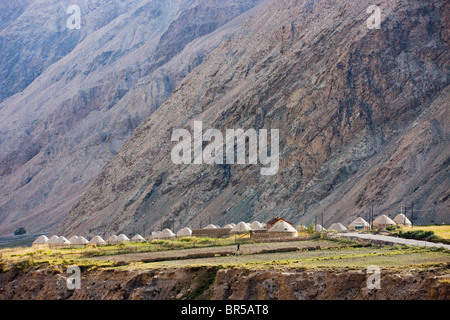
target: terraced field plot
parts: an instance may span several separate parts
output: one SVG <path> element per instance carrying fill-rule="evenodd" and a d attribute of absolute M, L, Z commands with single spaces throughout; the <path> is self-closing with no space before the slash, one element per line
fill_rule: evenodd
<path fill-rule="evenodd" d="M 259 253 L 263 251 L 277 250 L 290 249 L 290 251 L 300 250 L 310 248 L 316 249 L 318 246 L 322 249 L 331 248 L 337 248 L 343 246 L 343 244 L 336 242 L 320 240 L 321 241 L 306 241 L 284 242 L 267 243 L 249 244 L 241 245 L 238 253 L 237 250 L 237 245 L 232 245 L 200 248 L 196 248 L 150 252 L 131 253 L 115 255 L 107 255 L 91 258 L 91 260 L 117 261 L 132 262 L 138 262 L 156 260 L 175 260 L 187 258 L 191 255 L 212 254 L 226 254 L 235 256 L 236 253 L 247 254 L 252 254 Z"/>
<path fill-rule="evenodd" d="M 302 251 L 275 253 L 257 254 L 245 254 L 233 256 L 167 261 L 147 263 L 136 265 L 136 267 L 143 268 L 152 268 L 202 266 L 243 266 L 251 268 L 259 268 L 266 269 L 271 267 L 278 268 L 299 268 L 304 267 L 308 268 L 321 267 L 343 267 L 366 268 L 370 265 L 376 265 L 387 268 L 395 268 L 407 266 L 421 266 L 425 267 L 429 265 L 450 263 L 450 254 L 446 252 L 423 249 L 413 249 L 391 248 L 390 247 L 377 249 L 371 248 L 351 248 L 335 249 L 312 251 Z"/>

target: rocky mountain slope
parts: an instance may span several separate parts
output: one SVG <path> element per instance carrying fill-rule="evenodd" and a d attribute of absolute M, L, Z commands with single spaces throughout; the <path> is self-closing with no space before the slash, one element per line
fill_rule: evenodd
<path fill-rule="evenodd" d="M 32 1 L 2 2 L 0 21 L 0 82 L 1 86 L 0 105 L 0 234 L 8 234 L 21 225 L 31 232 L 50 232 L 67 214 L 75 202 L 87 189 L 104 166 L 118 151 L 137 126 L 161 105 L 171 94 L 176 85 L 215 48 L 226 38 L 235 31 L 251 12 L 259 0 L 194 0 L 78 1 L 81 11 L 81 30 L 70 30 L 66 28 L 67 8 L 73 1 Z"/>
<path fill-rule="evenodd" d="M 403 204 L 414 203 L 416 222 L 450 222 L 449 127 L 450 76 L 449 31 L 449 4 L 445 1 L 378 1 L 382 12 L 381 29 L 369 29 L 366 25 L 368 1 L 299 1 L 282 0 L 273 1 L 257 14 L 249 19 L 232 38 L 224 42 L 199 66 L 182 81 L 168 100 L 138 128 L 117 155 L 107 164 L 89 190 L 77 203 L 58 231 L 63 234 L 132 232 L 134 227 L 145 224 L 155 230 L 166 227 L 199 226 L 208 222 L 219 224 L 257 219 L 263 221 L 277 214 L 296 223 L 309 223 L 323 211 L 326 226 L 335 221 L 349 223 L 356 215 L 364 215 L 373 205 L 375 215 L 382 213 L 393 214 Z M 203 129 L 212 128 L 222 131 L 235 128 L 280 129 L 280 163 L 278 173 L 272 176 L 261 176 L 260 165 L 176 165 L 171 160 L 171 135 L 175 129 L 184 128 L 192 132 L 194 120 L 203 120 Z"/>

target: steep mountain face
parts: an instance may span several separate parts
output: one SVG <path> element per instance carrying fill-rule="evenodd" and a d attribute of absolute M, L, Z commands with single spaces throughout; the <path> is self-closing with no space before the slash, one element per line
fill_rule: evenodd
<path fill-rule="evenodd" d="M 81 30 L 68 30 L 66 8 L 74 2 L 48 1 L 19 1 L 17 5 L 2 5 L 10 14 L 2 13 L 0 25 L 1 54 L 0 82 L 2 89 L 0 108 L 0 234 L 8 234 L 21 225 L 31 232 L 50 232 L 66 216 L 75 202 L 87 189 L 104 166 L 117 152 L 139 124 L 158 108 L 171 94 L 176 85 L 215 48 L 226 38 L 235 31 L 252 11 L 259 0 L 238 0 L 112 1 L 80 1 L 81 17 Z"/>
<path fill-rule="evenodd" d="M 140 126 L 118 154 L 107 164 L 89 190 L 77 203 L 57 232 L 66 234 L 131 232 L 144 225 L 155 230 L 166 227 L 199 226 L 208 222 L 221 224 L 253 219 L 264 220 L 275 215 L 280 215 L 296 223 L 310 223 L 317 214 L 324 212 L 325 226 L 336 221 L 348 223 L 357 215 L 364 215 L 373 204 L 375 214 L 387 213 L 391 215 L 404 203 L 414 202 L 416 222 L 449 222 L 450 151 L 449 136 L 449 4 L 445 1 L 379 1 L 382 14 L 381 29 L 368 29 L 366 22 L 370 1 L 281 1 L 273 1 L 256 15 L 249 19 L 231 39 L 221 44 L 207 59 L 182 81 L 168 101 Z M 278 173 L 272 176 L 261 176 L 260 165 L 219 165 L 197 164 L 178 165 L 171 162 L 172 132 L 182 127 L 193 133 L 193 122 L 202 120 L 204 130 L 213 128 L 225 133 L 225 129 L 279 129 L 280 143 L 280 161 Z"/>
<path fill-rule="evenodd" d="M 2 48 L 0 56 L 0 101 L 4 100 L 10 96 L 23 90 L 30 84 L 48 67 L 68 54 L 89 35 L 105 26 L 118 17 L 135 7 L 140 1 L 136 0 L 126 1 L 113 1 L 99 0 L 89 1 L 89 6 L 85 0 L 75 2 L 66 0 L 60 1 L 21 0 L 17 1 L 1 1 L 0 6 L 0 48 Z M 70 15 L 66 11 L 70 5 L 82 3 L 82 19 L 83 27 L 79 30 L 68 32 L 66 22 Z"/>

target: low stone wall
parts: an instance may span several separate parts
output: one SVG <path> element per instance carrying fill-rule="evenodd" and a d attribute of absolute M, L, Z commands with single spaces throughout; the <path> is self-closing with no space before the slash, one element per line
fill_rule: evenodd
<path fill-rule="evenodd" d="M 266 230 L 256 230 L 250 233 L 251 239 L 254 242 L 259 242 L 268 241 L 272 242 L 291 241 L 295 241 L 299 240 L 299 239 L 296 234 L 292 233 L 278 232 L 269 232 Z"/>
<path fill-rule="evenodd" d="M 204 237 L 217 238 L 228 237 L 232 234 L 230 233 L 231 229 L 225 228 L 218 228 L 214 229 L 193 229 L 192 232 L 192 236 L 199 237 Z"/>

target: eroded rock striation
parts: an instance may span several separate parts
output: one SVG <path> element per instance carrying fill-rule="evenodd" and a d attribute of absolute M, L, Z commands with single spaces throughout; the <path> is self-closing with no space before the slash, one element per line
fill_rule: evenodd
<path fill-rule="evenodd" d="M 37 270 L 33 268 L 21 273 L 14 269 L 0 275 L 0 300 L 18 299 L 23 300 L 150 300 L 185 299 L 236 300 L 352 300 L 448 300 L 450 296 L 450 285 L 444 281 L 448 275 L 442 274 L 435 270 L 423 271 L 413 271 L 405 270 L 404 272 L 386 271 L 382 273 L 380 289 L 368 289 L 367 284 L 367 273 L 362 270 L 311 270 L 259 271 L 243 269 L 225 269 L 219 270 L 204 267 L 142 271 L 124 270 L 118 271 L 82 271 L 81 276 L 80 289 L 70 291 L 67 287 L 67 279 L 70 275 L 61 270 L 43 267 Z"/>
<path fill-rule="evenodd" d="M 0 26 L 0 83 L 1 89 L 0 102 L 0 234 L 9 234 L 22 225 L 30 232 L 51 232 L 66 215 L 79 197 L 85 192 L 107 162 L 116 154 L 138 125 L 159 107 L 171 94 L 176 85 L 215 48 L 239 27 L 258 0 L 236 0 L 114 1 L 94 0 L 81 5 L 81 29 L 69 30 L 66 25 L 68 1 L 32 1 L 2 2 Z"/>
<path fill-rule="evenodd" d="M 366 25 L 368 1 L 283 1 L 272 1 L 245 22 L 233 36 L 226 40 L 179 84 L 170 98 L 138 128 L 120 151 L 104 168 L 90 188 L 79 200 L 59 228 L 60 233 L 101 233 L 125 231 L 132 232 L 137 225 L 161 229 L 167 227 L 197 227 L 209 221 L 221 225 L 231 222 L 259 220 L 263 221 L 278 214 L 296 223 L 308 224 L 323 211 L 325 226 L 337 221 L 345 224 L 366 213 L 372 205 L 376 215 L 398 211 L 401 204 L 414 204 L 416 223 L 449 222 L 449 163 L 450 83 L 449 62 L 449 4 L 445 1 L 381 1 L 379 5 L 382 11 L 381 29 L 368 29 Z M 171 134 L 175 129 L 184 128 L 192 132 L 194 121 L 203 121 L 203 129 L 280 129 L 280 168 L 275 176 L 260 176 L 260 165 L 175 165 L 171 160 Z"/>

